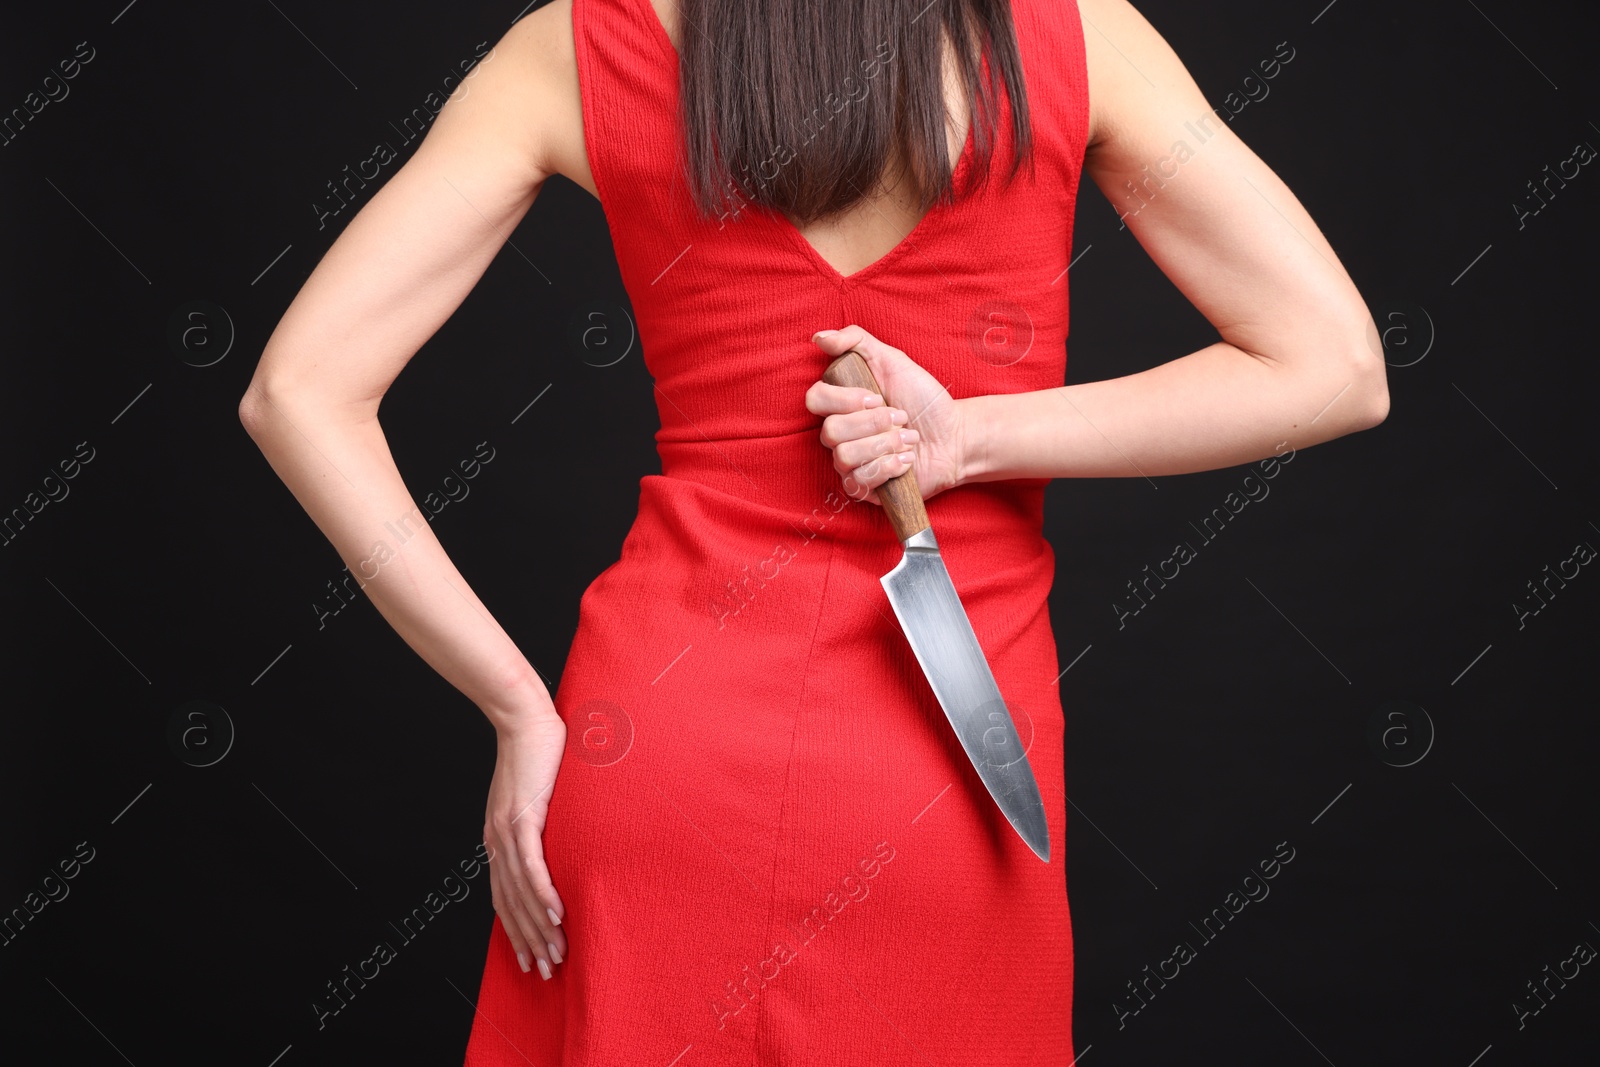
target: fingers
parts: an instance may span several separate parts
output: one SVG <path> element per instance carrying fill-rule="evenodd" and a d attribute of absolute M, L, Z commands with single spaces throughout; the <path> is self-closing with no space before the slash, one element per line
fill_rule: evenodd
<path fill-rule="evenodd" d="M 914 447 L 920 439 L 918 431 L 907 426 L 908 413 L 896 408 L 874 408 L 830 415 L 824 421 L 819 435 L 823 444 L 833 450 L 835 468 L 847 481 L 846 490 L 858 500 L 884 481 L 908 470 L 914 460 Z M 875 493 L 866 497 L 876 502 Z"/>
<path fill-rule="evenodd" d="M 805 395 L 805 403 L 807 410 L 814 414 L 823 415 L 859 411 L 865 409 L 881 409 L 886 406 L 884 398 L 878 393 L 866 388 L 833 385 L 819 379 L 810 387 Z"/>
<path fill-rule="evenodd" d="M 805 400 L 808 412 L 825 416 L 820 434 L 821 442 L 833 451 L 835 468 L 843 478 L 845 491 L 854 499 L 880 503 L 875 488 L 913 468 L 919 433 L 908 426 L 909 413 L 885 403 L 884 399 L 872 390 L 835 386 L 819 380 L 808 389 Z M 877 339 L 854 323 L 839 330 L 818 332 L 812 339 L 825 353 L 836 357 L 854 349 L 862 355 L 882 388 L 896 359 L 905 360 L 905 354 Z"/>
<path fill-rule="evenodd" d="M 905 428 L 909 420 L 905 410 L 892 407 L 878 407 L 873 409 L 849 411 L 827 416 L 822 423 L 821 438 L 824 445 L 830 448 L 837 448 L 845 442 L 854 441 L 875 435 L 894 434 Z M 863 455 L 862 460 L 871 457 Z"/>
<path fill-rule="evenodd" d="M 868 499 L 875 503 L 881 503 L 874 490 L 885 482 L 912 469 L 915 458 L 914 452 L 907 450 L 881 456 L 854 468 L 848 469 L 841 468 L 836 456 L 836 467 L 844 478 L 844 488 L 848 495 L 858 500 Z"/>
<path fill-rule="evenodd" d="M 521 968 L 525 973 L 532 970 L 535 957 L 528 939 L 523 932 L 522 924 L 511 903 L 513 892 L 509 886 L 504 885 L 501 877 L 496 871 L 491 870 L 491 887 L 493 907 Z"/>
<path fill-rule="evenodd" d="M 494 906 L 524 972 L 537 971 L 547 980 L 553 975 L 553 966 L 566 959 L 568 944 L 565 934 L 551 917 L 550 910 L 560 917 L 565 911 L 550 881 L 535 832 L 531 848 L 526 841 L 517 842 L 515 833 L 500 835 L 503 844 L 491 859 L 491 887 Z"/>
<path fill-rule="evenodd" d="M 897 423 L 889 429 L 864 436 L 839 440 L 833 446 L 835 468 L 843 475 L 868 466 L 875 460 L 911 452 L 920 438 L 917 431 Z M 869 481 L 873 472 L 863 470 L 858 476 Z M 830 435 L 825 427 L 823 434 L 824 444 L 828 443 Z"/>
<path fill-rule="evenodd" d="M 540 829 L 524 823 L 519 829 L 518 847 L 524 877 L 519 888 L 522 893 L 524 909 L 533 920 L 543 938 L 547 956 L 551 962 L 559 964 L 565 959 L 567 946 L 566 936 L 552 917 L 561 915 L 561 903 L 551 879 L 543 856 Z"/>
<path fill-rule="evenodd" d="M 880 340 L 858 325 L 852 324 L 834 331 L 819 331 L 812 339 L 824 352 L 835 357 L 842 355 L 853 348 L 860 353 L 867 363 L 880 387 L 887 388 L 885 378 L 897 361 L 907 359 L 904 352 Z"/>
<path fill-rule="evenodd" d="M 852 325 L 836 331 L 819 331 L 812 340 L 825 352 L 833 356 L 841 355 L 853 348 L 864 357 L 880 391 L 891 392 L 895 367 L 900 363 L 910 363 L 904 353 L 877 339 L 858 326 Z M 835 386 L 819 380 L 807 390 L 806 407 L 812 414 L 827 415 L 850 413 L 890 406 L 876 391 L 867 388 Z M 880 424 L 875 429 L 886 429 L 888 424 Z"/>
<path fill-rule="evenodd" d="M 843 354 L 853 348 L 858 349 L 870 362 L 879 349 L 888 347 L 858 325 L 851 324 L 839 329 L 828 331 L 820 331 L 813 337 L 813 341 L 826 352 L 835 357 Z"/>
<path fill-rule="evenodd" d="M 524 902 L 520 879 L 516 872 L 518 859 L 513 848 L 509 845 L 498 853 L 498 867 L 492 865 L 492 883 L 495 908 L 515 952 L 520 966 L 524 972 L 531 972 L 536 965 L 542 977 L 549 979 L 551 970 L 548 951 L 542 932 L 529 914 Z"/>

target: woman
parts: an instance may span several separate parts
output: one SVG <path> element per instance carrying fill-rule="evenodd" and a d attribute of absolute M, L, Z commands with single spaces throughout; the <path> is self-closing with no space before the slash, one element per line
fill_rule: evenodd
<path fill-rule="evenodd" d="M 420 148 L 342 232 L 278 324 L 239 411 L 270 462 L 348 563 L 383 556 L 366 592 L 403 639 L 490 717 L 499 743 L 484 825 L 496 911 L 467 1063 L 1069 1063 L 1073 945 L 1059 858 L 1043 864 L 1003 820 L 946 723 L 877 581 L 901 556 L 875 492 L 888 479 L 913 470 L 952 577 L 1028 751 L 1058 857 L 1066 838 L 1059 669 L 1046 606 L 1054 556 L 1041 535 L 1042 489 L 1052 477 L 1158 476 L 1242 464 L 1378 424 L 1388 408 L 1375 328 L 1356 289 L 1295 197 L 1208 106 L 1177 57 L 1126 0 L 768 0 L 555 0 L 519 21 L 443 110 Z M 560 689 L 554 697 L 459 575 L 425 523 L 396 550 L 384 524 L 414 510 L 375 415 L 388 384 L 470 290 L 551 174 L 562 174 L 601 199 L 660 399 L 662 475 L 641 480 L 639 513 L 618 560 L 588 587 Z M 1062 388 L 1073 202 L 1086 172 L 1158 264 L 1224 339 L 1137 375 Z M 863 354 L 884 394 L 821 382 L 823 368 L 851 348 Z"/>

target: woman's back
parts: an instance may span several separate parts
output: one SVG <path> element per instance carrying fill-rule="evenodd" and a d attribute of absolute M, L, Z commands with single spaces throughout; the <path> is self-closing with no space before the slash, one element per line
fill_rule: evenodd
<path fill-rule="evenodd" d="M 587 590 L 556 703 L 570 735 L 544 833 L 545 860 L 567 906 L 568 957 L 548 982 L 521 972 L 501 931 L 493 932 L 467 1063 L 926 1063 L 979 1054 L 986 1064 L 1069 1062 L 1072 943 L 1060 860 L 1042 865 L 996 808 L 949 727 L 877 582 L 902 551 L 880 509 L 847 498 L 803 398 L 830 360 L 810 340 L 814 331 L 855 322 L 907 352 L 956 397 L 1037 390 L 1063 384 L 1072 217 L 1089 127 L 1084 45 L 1076 4 L 1014 0 L 1012 18 L 1027 85 L 1035 161 L 1010 183 L 1009 101 L 1003 103 L 990 181 L 977 187 L 972 134 L 951 144 L 959 200 L 919 215 L 905 187 L 870 200 L 830 224 L 799 228 L 779 213 L 749 205 L 721 219 L 696 214 L 680 167 L 675 44 L 651 0 L 572 0 L 573 68 L 580 97 L 548 151 L 562 173 L 599 195 L 657 393 L 663 474 L 641 480 L 638 516 L 617 560 Z M 1055 563 L 1041 532 L 1043 479 L 966 484 L 926 503 L 949 570 L 1028 751 L 1058 848 L 1065 832 L 1059 668 L 1046 605 Z"/>
<path fill-rule="evenodd" d="M 896 152 L 877 188 L 867 191 L 860 202 L 836 216 L 796 226 L 808 243 L 842 276 L 857 272 L 888 253 L 924 216 L 913 180 L 900 180 L 906 160 Z M 543 96 L 553 104 L 543 127 L 547 141 L 545 154 L 549 171 L 560 174 L 599 198 L 585 145 L 575 40 L 572 34 L 573 0 L 555 0 L 524 21 L 536 24 L 546 62 L 529 74 L 538 78 Z M 947 40 L 945 59 L 947 77 L 946 104 L 951 119 L 947 133 L 948 168 L 953 171 L 961 158 L 970 118 L 965 97 L 954 77 L 954 57 Z M 644 0 L 644 6 L 655 14 L 674 52 L 681 55 L 681 14 L 676 0 Z M 880 61 L 885 49 L 881 46 L 866 56 L 863 65 L 874 69 L 868 83 L 887 65 Z"/>
<path fill-rule="evenodd" d="M 676 119 L 677 55 L 651 0 L 606 0 L 603 11 L 586 14 L 577 0 L 572 90 L 592 80 L 576 112 L 564 94 L 551 166 L 600 197 L 652 373 L 662 390 L 662 443 L 781 436 L 815 428 L 800 399 L 826 361 L 808 339 L 816 329 L 871 317 L 878 335 L 901 345 L 959 396 L 1033 389 L 1061 383 L 1073 212 L 1087 131 L 1087 99 L 1080 24 L 1075 5 L 1016 5 L 1014 17 L 1029 78 L 1037 173 L 1008 187 L 996 176 L 980 194 L 952 206 L 938 205 L 919 219 L 906 186 L 877 194 L 840 217 L 798 228 L 779 214 L 749 207 L 720 219 L 702 220 L 690 210 L 681 173 Z M 681 391 L 692 397 L 711 384 L 722 411 L 676 409 Z M 1010 164 L 1004 119 L 993 170 Z M 958 180 L 971 154 L 970 132 L 959 157 Z M 750 364 L 743 359 L 748 347 L 773 358 Z M 560 17 L 561 1 L 533 15 Z M 672 0 L 660 0 L 660 12 L 673 12 Z"/>

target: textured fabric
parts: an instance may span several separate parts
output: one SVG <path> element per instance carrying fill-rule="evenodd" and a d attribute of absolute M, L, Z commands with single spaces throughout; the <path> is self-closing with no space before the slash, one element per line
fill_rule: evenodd
<path fill-rule="evenodd" d="M 488 1065 L 1050 1065 L 1071 1063 L 1072 941 L 1063 865 L 1067 843 L 1057 652 L 1047 609 L 1055 556 L 1042 535 L 1043 479 L 980 483 L 942 492 L 926 506 L 951 576 L 1015 720 L 1044 799 L 1053 853 L 1043 864 L 1008 825 L 970 764 L 916 662 L 878 580 L 902 555 L 881 508 L 847 499 L 803 396 L 830 360 L 809 339 L 814 330 L 858 323 L 925 366 L 956 397 L 1035 390 L 1064 383 L 1072 219 L 1089 122 L 1082 30 L 1073 0 L 1012 0 L 1037 152 L 1036 172 L 1004 182 L 1012 146 L 1008 101 L 1003 106 L 991 181 L 969 198 L 934 208 L 898 247 L 866 269 L 841 278 L 781 214 L 749 207 L 725 221 L 696 218 L 679 165 L 677 55 L 648 0 L 574 0 L 573 14 L 587 151 L 659 403 L 662 473 L 640 480 L 638 512 L 618 559 L 589 585 L 555 702 L 570 732 L 542 841 L 565 907 L 569 954 L 550 980 L 522 972 L 496 918 L 465 1064 Z M 976 164 L 970 135 L 956 179 Z"/>

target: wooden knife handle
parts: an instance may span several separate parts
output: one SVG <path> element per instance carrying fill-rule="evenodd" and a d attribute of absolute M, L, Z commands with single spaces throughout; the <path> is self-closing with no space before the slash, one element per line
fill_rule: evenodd
<path fill-rule="evenodd" d="M 908 469 L 877 487 L 876 491 L 898 539 L 903 542 L 930 525 L 914 469 Z M 871 389 L 882 397 L 882 392 L 865 360 L 854 348 L 833 361 L 824 372 L 823 380 L 831 385 Z"/>

